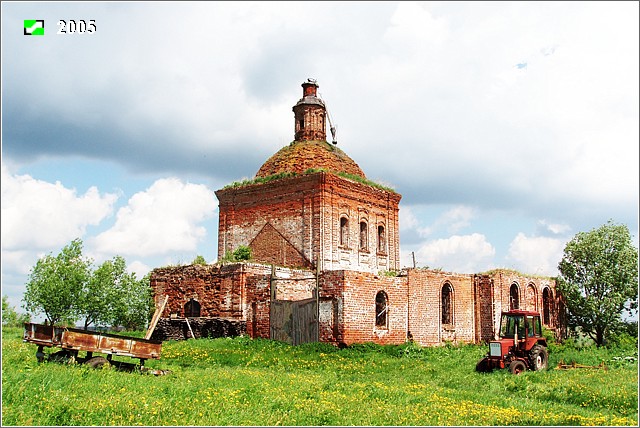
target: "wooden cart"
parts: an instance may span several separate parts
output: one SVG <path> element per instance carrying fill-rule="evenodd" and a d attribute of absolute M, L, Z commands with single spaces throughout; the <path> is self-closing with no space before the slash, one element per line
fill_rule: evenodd
<path fill-rule="evenodd" d="M 81 363 L 85 363 L 96 368 L 109 364 L 124 369 L 133 369 L 137 365 L 130 363 L 112 360 L 114 356 L 123 356 L 140 359 L 139 369 L 144 369 L 144 364 L 147 359 L 159 359 L 161 354 L 162 341 L 149 340 L 159 317 L 169 297 L 165 297 L 163 304 L 157 309 L 147 332 L 145 338 L 129 337 L 106 333 L 89 331 L 73 328 L 31 323 L 24 323 L 23 341 L 38 345 L 36 356 L 39 362 L 45 359 L 44 347 L 57 347 L 62 349 L 48 356 L 50 360 L 69 360 Z M 106 354 L 106 358 L 101 356 L 93 356 L 93 353 L 99 353 Z M 86 352 L 85 356 L 79 355 L 80 351 Z"/>

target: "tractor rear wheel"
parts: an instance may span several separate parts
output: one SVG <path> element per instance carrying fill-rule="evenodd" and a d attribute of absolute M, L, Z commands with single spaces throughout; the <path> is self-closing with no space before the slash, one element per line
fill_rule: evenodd
<path fill-rule="evenodd" d="M 541 345 L 537 344 L 534 345 L 529 354 L 529 359 L 531 368 L 535 371 L 544 370 L 548 367 L 548 353 L 545 347 Z"/>
<path fill-rule="evenodd" d="M 525 363 L 519 360 L 514 360 L 509 366 L 509 368 L 512 374 L 518 375 L 521 373 L 526 371 L 526 367 Z"/>

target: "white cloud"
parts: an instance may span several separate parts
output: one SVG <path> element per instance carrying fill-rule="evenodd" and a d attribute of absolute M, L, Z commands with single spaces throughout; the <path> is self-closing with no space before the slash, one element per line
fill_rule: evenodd
<path fill-rule="evenodd" d="M 416 228 L 419 224 L 419 222 L 411 207 L 407 206 L 402 206 L 404 207 L 400 207 L 399 214 L 399 225 L 400 231 L 409 230 Z"/>
<path fill-rule="evenodd" d="M 76 189 L 65 187 L 61 182 L 51 183 L 35 179 L 28 175 L 12 175 L 2 164 L 2 251 L 32 249 L 48 250 L 66 245 L 75 238 L 81 238 L 85 233 L 87 226 L 98 224 L 112 213 L 114 204 L 118 197 L 114 194 L 107 193 L 101 194 L 96 187 L 91 187 L 82 195 L 78 195 Z"/>
<path fill-rule="evenodd" d="M 551 233 L 555 235 L 564 234 L 571 230 L 571 226 L 565 224 L 551 223 L 548 221 L 543 219 L 538 221 L 538 226 L 543 230 Z"/>
<path fill-rule="evenodd" d="M 98 253 L 113 254 L 123 254 L 135 256 L 147 256 L 179 251 L 195 251 L 199 242 L 206 236 L 206 229 L 198 224 L 214 215 L 217 203 L 214 193 L 204 185 L 185 183 L 176 178 L 158 179 L 146 190 L 135 194 L 129 200 L 127 205 L 118 211 L 115 225 L 90 241 L 93 247 Z"/>
<path fill-rule="evenodd" d="M 437 225 L 446 225 L 449 232 L 454 234 L 471 225 L 471 221 L 475 216 L 475 211 L 473 208 L 466 206 L 455 206 L 443 214 L 436 222 Z"/>
<path fill-rule="evenodd" d="M 146 264 L 140 261 L 136 260 L 128 265 L 127 267 L 127 271 L 131 273 L 135 273 L 137 278 L 140 279 L 142 278 L 148 273 L 152 270 L 152 268 Z"/>
<path fill-rule="evenodd" d="M 418 266 L 422 266 L 426 265 L 432 268 L 441 268 L 448 271 L 452 271 L 462 273 L 471 273 L 483 271 L 492 267 L 491 263 L 495 253 L 495 249 L 490 243 L 486 241 L 486 237 L 482 234 L 474 233 L 474 234 L 461 236 L 455 235 L 445 239 L 440 239 L 428 242 L 421 247 L 416 253 L 416 261 Z"/>
<path fill-rule="evenodd" d="M 513 267 L 522 272 L 539 275 L 558 276 L 557 266 L 561 259 L 566 242 L 565 240 L 546 237 L 527 237 L 524 233 L 519 233 L 510 244 L 508 252 L 507 259 L 514 263 Z"/>

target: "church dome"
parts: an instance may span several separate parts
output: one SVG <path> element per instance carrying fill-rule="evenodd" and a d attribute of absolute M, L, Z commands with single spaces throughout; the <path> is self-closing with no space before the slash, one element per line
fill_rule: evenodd
<path fill-rule="evenodd" d="M 319 169 L 337 174 L 342 173 L 359 176 L 366 179 L 365 174 L 355 162 L 339 148 L 325 141 L 309 140 L 304 141 L 295 141 L 279 150 L 265 162 L 257 172 L 256 177 L 267 177 L 275 174 L 284 173 L 291 173 L 302 174 L 311 169 Z"/>

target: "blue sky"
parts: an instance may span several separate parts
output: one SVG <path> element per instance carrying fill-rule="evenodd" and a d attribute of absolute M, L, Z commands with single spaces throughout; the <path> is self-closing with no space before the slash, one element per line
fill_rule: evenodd
<path fill-rule="evenodd" d="M 116 255 L 124 256 L 131 270 L 142 276 L 154 267 L 191 262 L 198 254 L 213 262 L 217 257 L 217 200 L 212 192 L 235 180 L 252 177 L 269 156 L 293 140 L 293 106 L 302 95 L 300 84 L 310 77 L 315 78 L 337 129 L 338 145 L 374 180 L 393 186 L 403 197 L 400 204 L 401 264 L 409 267 L 413 251 L 418 265 L 469 274 L 503 266 L 531 274 L 554 275 L 565 244 L 579 231 L 588 231 L 611 220 L 628 226 L 638 246 L 639 49 L 638 2 L 86 2 L 50 3 L 2 2 L 2 292 L 19 308 L 30 269 L 41 255 L 58 252 L 75 238 L 83 239 L 85 254 L 99 263 Z M 59 19 L 96 20 L 95 34 L 57 34 Z M 24 19 L 45 19 L 45 36 L 23 36 Z"/>

